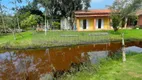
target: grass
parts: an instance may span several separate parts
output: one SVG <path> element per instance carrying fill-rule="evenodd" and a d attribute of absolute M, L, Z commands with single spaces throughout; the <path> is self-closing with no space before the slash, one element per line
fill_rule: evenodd
<path fill-rule="evenodd" d="M 142 54 L 136 54 L 134 55 L 128 55 L 127 57 L 127 61 L 123 63 L 121 59 L 118 60 L 110 59 L 106 61 L 106 60 L 101 61 L 101 63 L 100 64 L 96 66 L 97 65 L 94 65 L 95 69 L 97 66 L 98 71 L 93 70 L 89 71 L 86 70 L 78 72 L 75 74 L 62 78 L 62 80 L 142 80 L 142 64 L 141 57 L 142 59 Z"/>
<path fill-rule="evenodd" d="M 142 30 L 136 30 L 132 29 L 134 30 L 119 30 L 118 32 L 110 31 L 112 30 L 108 31 L 100 31 L 88 32 L 84 32 L 68 31 L 48 31 L 46 37 L 44 33 L 45 32 L 38 32 L 30 31 L 19 33 L 21 34 L 20 36 L 17 32 L 16 36 L 16 40 L 15 41 L 12 34 L 10 34 L 0 35 L 0 48 L 14 48 L 18 49 L 25 48 L 31 48 L 48 47 L 61 46 L 81 44 L 89 43 L 93 43 L 97 42 L 95 43 L 106 41 L 108 40 L 108 36 L 89 36 L 89 34 L 92 34 L 102 32 L 106 32 L 110 33 L 110 40 L 113 41 L 120 41 L 121 39 L 121 33 L 124 33 L 125 35 L 125 40 L 142 40 Z M 69 35 L 73 37 L 62 37 L 62 35 Z"/>

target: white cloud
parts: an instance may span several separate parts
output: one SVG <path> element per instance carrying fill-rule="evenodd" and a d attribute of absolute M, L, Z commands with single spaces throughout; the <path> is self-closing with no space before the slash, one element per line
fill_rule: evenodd
<path fill-rule="evenodd" d="M 104 1 L 105 0 L 90 0 L 94 3 L 100 3 Z"/>

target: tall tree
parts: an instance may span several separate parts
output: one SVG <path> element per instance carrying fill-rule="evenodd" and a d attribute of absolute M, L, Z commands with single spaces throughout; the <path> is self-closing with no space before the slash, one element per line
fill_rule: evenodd
<path fill-rule="evenodd" d="M 0 15 L 2 23 L 3 28 L 5 33 L 6 33 L 6 27 L 4 17 L 4 12 L 3 8 L 7 8 L 3 5 L 2 5 L 1 1 L 3 0 L 0 0 Z"/>
<path fill-rule="evenodd" d="M 14 0 L 11 2 L 14 6 L 12 9 L 16 14 L 17 13 L 19 9 L 18 3 L 22 3 L 22 0 Z M 18 15 L 17 14 L 15 15 L 16 17 L 17 24 L 19 31 L 21 28 L 20 27 L 20 23 Z"/>
<path fill-rule="evenodd" d="M 43 12 L 39 10 L 39 8 L 33 4 L 35 3 L 33 2 L 27 2 L 28 4 L 27 5 L 20 8 L 16 14 L 17 14 L 20 20 L 20 23 L 28 17 L 32 15 L 42 16 L 40 17 L 44 18 Z M 41 22 L 42 22 L 42 21 L 41 20 Z"/>
<path fill-rule="evenodd" d="M 49 12 L 48 13 L 47 15 L 52 19 L 55 18 L 59 17 L 57 18 L 65 17 L 66 18 L 70 17 L 70 21 L 72 25 L 73 23 L 71 22 L 75 20 L 73 20 L 74 15 L 73 17 L 74 11 L 78 10 L 82 10 L 84 7 L 85 10 L 89 9 L 87 8 L 90 7 L 90 1 L 92 0 L 67 0 L 69 1 L 65 0 L 34 0 L 36 1 L 40 4 L 45 8 L 45 13 Z"/>
<path fill-rule="evenodd" d="M 124 29 L 125 27 L 126 29 L 129 15 L 133 14 L 133 13 L 137 11 L 135 10 L 138 10 L 142 5 L 142 1 L 140 0 L 115 0 L 113 4 L 110 8 L 111 8 L 114 12 L 115 10 L 114 15 L 116 11 L 117 12 L 119 12 L 119 15 L 122 17 L 120 18 L 125 20 L 125 22 Z M 121 21 L 121 23 L 122 23 L 122 22 Z"/>

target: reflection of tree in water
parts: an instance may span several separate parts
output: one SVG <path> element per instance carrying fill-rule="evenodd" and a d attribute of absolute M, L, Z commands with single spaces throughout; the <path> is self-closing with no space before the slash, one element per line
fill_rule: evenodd
<path fill-rule="evenodd" d="M 39 70 L 36 70 L 36 66 L 33 61 L 33 57 L 26 56 L 25 54 L 16 54 L 13 52 L 7 52 L 1 55 L 0 56 L 2 56 L 3 58 L 0 57 L 0 65 L 1 63 L 0 68 L 0 80 L 2 79 L 3 80 L 28 80 L 29 76 L 32 75 L 32 80 L 34 80 L 38 79 L 38 72 L 35 72 Z"/>

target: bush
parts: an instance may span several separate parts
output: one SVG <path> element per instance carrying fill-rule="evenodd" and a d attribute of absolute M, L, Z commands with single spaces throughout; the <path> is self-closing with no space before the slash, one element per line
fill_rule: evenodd
<path fill-rule="evenodd" d="M 60 23 L 58 22 L 53 22 L 52 25 L 53 25 L 53 29 L 60 29 Z"/>
<path fill-rule="evenodd" d="M 117 31 L 120 25 L 121 26 L 122 25 L 121 20 L 121 18 L 119 14 L 112 14 L 111 16 L 112 20 L 112 24 L 114 31 Z"/>
<path fill-rule="evenodd" d="M 25 29 L 27 29 L 32 27 L 36 25 L 42 21 L 43 19 L 41 16 L 37 15 L 31 15 L 22 21 L 21 22 L 21 27 Z"/>
<path fill-rule="evenodd" d="M 134 27 L 134 29 L 142 29 L 142 27 L 137 25 L 137 26 Z"/>

